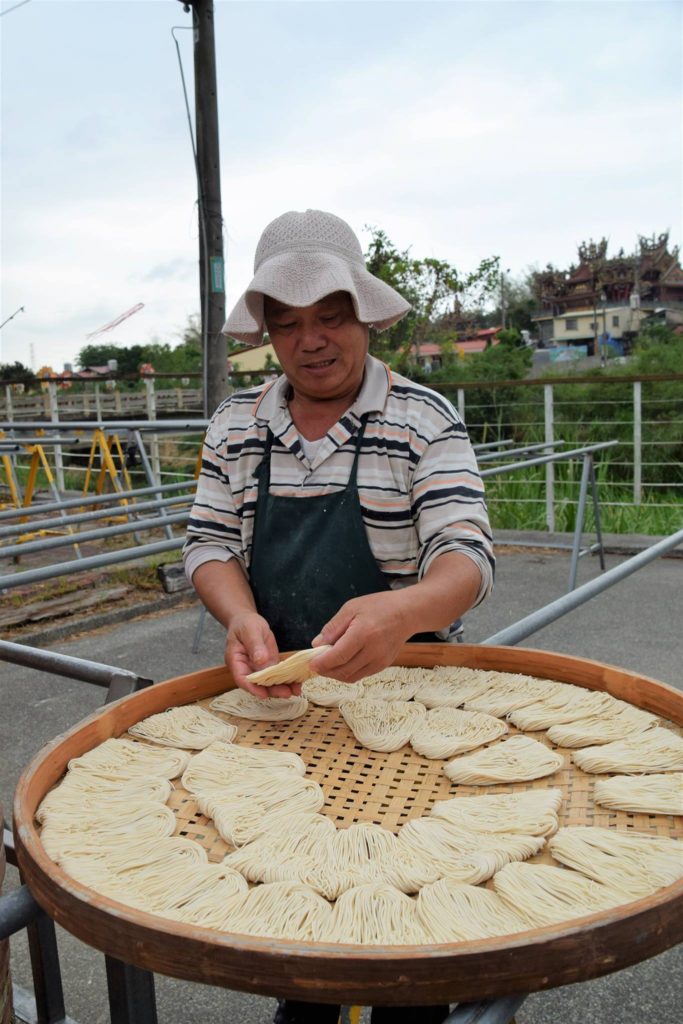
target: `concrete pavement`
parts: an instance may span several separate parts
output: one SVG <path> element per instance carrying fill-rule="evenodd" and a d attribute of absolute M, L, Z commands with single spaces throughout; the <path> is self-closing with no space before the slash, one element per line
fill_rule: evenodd
<path fill-rule="evenodd" d="M 683 620 L 683 566 L 679 559 L 660 559 L 524 642 L 528 646 L 593 658 L 638 671 L 682 689 L 680 624 Z M 683 996 L 681 948 L 606 978 L 531 996 L 517 1015 L 518 1024 L 567 1024 L 581 1020 L 597 1024 L 640 1024 L 645 1017 L 667 1024 L 678 1022 Z M 8 811 L 15 783 L 23 767 L 39 748 L 101 704 L 104 691 L 92 686 L 0 663 L 1 746 L 0 799 Z M 199 610 L 195 606 L 163 614 L 158 613 L 50 645 L 54 650 L 128 669 L 161 680 L 222 662 L 223 631 L 209 619 L 198 655 L 193 655 L 190 648 Z M 496 592 L 485 605 L 466 616 L 466 640 L 475 643 L 562 595 L 567 587 L 569 552 L 518 549 L 500 549 Z M 243 1024 L 267 1024 L 275 1001 L 161 978 L 156 981 L 160 1021 L 164 1024 L 196 1024 L 213 1018 Z M 103 957 L 60 931 L 60 941 L 68 1014 L 82 1024 L 97 1024 L 108 1020 Z M 24 939 L 19 936 L 12 940 L 13 974 L 17 985 L 31 986 Z M 598 559 L 586 557 L 579 564 L 579 584 L 599 573 Z M 623 557 L 608 555 L 608 568 Z M 10 871 L 9 883 L 16 884 L 16 872 Z"/>

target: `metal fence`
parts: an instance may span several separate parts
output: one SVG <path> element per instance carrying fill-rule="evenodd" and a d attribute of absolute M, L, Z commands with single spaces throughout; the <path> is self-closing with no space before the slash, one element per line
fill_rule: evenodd
<path fill-rule="evenodd" d="M 545 440 L 548 444 L 560 440 L 571 446 L 613 439 L 617 443 L 613 450 L 605 454 L 596 466 L 601 489 L 601 505 L 617 524 L 624 517 L 635 523 L 640 521 L 633 509 L 659 513 L 664 527 L 650 532 L 668 533 L 666 523 L 675 523 L 683 508 L 683 375 L 642 377 L 563 378 L 543 380 L 480 382 L 460 386 L 439 384 L 433 386 L 453 401 L 466 423 L 474 442 L 504 437 L 526 442 Z M 570 470 L 547 466 L 543 478 L 537 471 L 499 482 L 488 493 L 494 519 L 504 506 L 545 506 L 544 522 L 535 524 L 554 531 L 557 524 L 557 510 L 561 507 L 571 512 L 560 528 L 567 529 L 577 507 L 580 481 Z"/>
<path fill-rule="evenodd" d="M 669 376 L 574 378 L 510 381 L 481 381 L 458 384 L 432 384 L 457 406 L 478 448 L 513 442 L 516 447 L 544 443 L 574 447 L 609 440 L 617 441 L 616 447 L 596 463 L 602 506 L 613 519 L 605 528 L 620 533 L 619 516 L 642 506 L 663 514 L 663 528 L 643 532 L 665 533 L 683 506 L 683 374 Z M 95 427 L 100 425 L 131 459 L 131 477 L 146 473 L 146 482 L 190 479 L 194 474 L 206 421 L 192 415 L 201 405 L 201 392 L 187 388 L 160 389 L 153 378 L 145 379 L 145 392 L 99 391 L 98 407 L 93 408 L 98 392 L 77 395 L 59 391 L 53 382 L 37 400 L 43 411 L 37 416 L 34 398 L 32 421 L 24 398 L 4 388 L 6 422 L 0 442 L 19 441 L 25 446 L 29 431 L 46 430 L 41 441 L 58 490 L 80 488 L 79 480 L 84 480 Z M 542 471 L 537 469 L 499 479 L 489 488 L 489 505 L 498 526 L 506 526 L 514 511 L 527 509 L 536 519 L 522 517 L 522 528 L 572 529 L 579 504 L 581 481 L 571 464 L 559 469 L 549 462 Z M 8 453 L 19 480 L 27 475 L 32 453 L 26 448 Z M 161 414 L 190 415 L 175 432 Z M 149 468 L 136 463 L 135 446 L 148 457 Z M 138 445 L 134 430 L 144 431 L 145 445 Z M 68 430 L 69 446 L 61 444 L 59 435 Z M 146 418 L 138 421 L 127 420 L 138 411 Z M 96 453 L 95 464 L 100 469 L 101 452 Z"/>

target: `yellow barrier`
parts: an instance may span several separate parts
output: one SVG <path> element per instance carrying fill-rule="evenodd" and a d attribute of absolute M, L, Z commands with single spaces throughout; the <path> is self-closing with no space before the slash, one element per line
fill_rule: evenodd
<path fill-rule="evenodd" d="M 96 457 L 99 453 L 100 465 L 95 485 L 95 493 L 99 494 L 103 493 L 105 481 L 109 479 L 114 491 L 132 490 L 132 484 L 125 462 L 125 458 L 118 435 L 107 437 L 101 429 L 97 428 L 94 432 L 84 481 L 83 490 L 84 495 L 88 493 Z M 120 470 L 117 470 L 114 455 L 118 458 Z M 123 478 L 125 486 L 121 488 L 119 476 Z M 121 499 L 122 503 L 127 504 L 126 499 Z"/>

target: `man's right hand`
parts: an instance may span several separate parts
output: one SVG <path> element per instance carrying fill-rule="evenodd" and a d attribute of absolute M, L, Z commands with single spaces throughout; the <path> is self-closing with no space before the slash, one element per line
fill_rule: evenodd
<path fill-rule="evenodd" d="M 225 647 L 225 661 L 238 686 L 260 698 L 274 697 L 285 698 L 300 694 L 301 684 L 281 684 L 270 687 L 260 686 L 247 680 L 246 675 L 276 663 L 279 655 L 277 644 L 274 636 L 267 621 L 255 611 L 248 611 L 232 617 Z"/>

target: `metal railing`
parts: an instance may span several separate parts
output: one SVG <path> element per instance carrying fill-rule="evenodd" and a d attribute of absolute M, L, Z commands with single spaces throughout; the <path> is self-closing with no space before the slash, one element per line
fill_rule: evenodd
<path fill-rule="evenodd" d="M 521 446 L 553 442 L 559 433 L 569 445 L 602 440 L 607 432 L 619 445 L 600 465 L 601 482 L 610 488 L 609 499 L 602 504 L 615 523 L 627 516 L 634 518 L 641 503 L 662 512 L 671 522 L 683 500 L 683 474 L 671 468 L 683 462 L 683 374 L 674 375 L 575 377 L 431 384 L 457 405 L 480 452 L 511 437 Z M 131 430 L 149 431 L 149 463 L 156 482 L 190 477 L 197 449 L 188 434 L 203 435 L 207 420 L 201 418 L 184 420 L 126 420 L 118 417 L 116 407 L 100 408 L 96 420 L 67 418 L 77 412 L 77 396 L 55 389 L 54 394 L 41 396 L 43 418 L 19 416 L 19 396 L 13 396 L 8 386 L 0 397 L 0 417 L 4 406 L 8 432 L 16 434 L 45 429 L 56 432 L 66 425 L 71 429 L 92 429 L 96 422 L 128 437 Z M 537 493 L 538 477 L 534 472 L 526 481 L 498 480 L 489 498 L 493 513 L 524 504 L 531 510 L 544 507 L 543 525 L 552 532 L 556 529 L 558 506 L 566 517 L 578 502 L 579 480 L 558 476 L 550 463 L 545 470 L 543 494 Z M 189 407 L 185 398 L 165 405 L 167 398 L 184 389 L 162 389 L 152 378 L 145 378 L 145 390 L 135 394 L 148 416 Z M 60 445 L 54 444 L 48 456 L 55 462 L 55 476 L 60 477 Z M 551 509 L 546 498 L 557 488 L 561 489 Z M 593 385 L 590 398 L 586 399 L 580 388 Z M 529 482 L 526 495 L 520 497 L 520 484 Z M 200 397 L 190 407 L 200 408 Z M 622 527 L 609 527 L 616 533 Z"/>
<path fill-rule="evenodd" d="M 481 643 L 488 645 L 514 645 L 529 636 L 577 608 L 640 569 L 683 543 L 683 529 L 654 544 L 604 573 L 506 628 L 494 634 Z"/>
<path fill-rule="evenodd" d="M 98 568 L 180 548 L 184 539 L 174 537 L 170 526 L 186 522 L 189 515 L 188 503 L 179 498 L 159 498 L 136 506 L 130 505 L 124 509 L 129 523 L 77 533 L 71 533 L 72 526 L 90 522 L 107 516 L 108 510 L 67 514 L 66 504 L 50 503 L 61 516 L 56 520 L 33 520 L 30 532 L 20 522 L 4 528 L 0 519 L 0 556 L 16 556 L 50 550 L 68 545 L 76 546 L 76 560 L 13 573 L 0 576 L 0 588 L 9 589 L 92 568 Z M 537 466 L 551 468 L 557 463 L 580 459 L 583 463 L 569 577 L 569 590 L 575 586 L 579 558 L 588 551 L 598 550 L 602 568 L 604 563 L 597 481 L 594 466 L 595 455 L 613 447 L 618 442 L 612 441 L 566 449 L 562 440 L 545 442 L 515 448 L 506 440 L 479 448 L 479 456 L 484 468 L 480 471 L 483 478 L 504 476 Z M 83 558 L 77 545 L 88 541 L 109 539 L 131 532 L 137 534 L 162 526 L 166 530 L 167 542 L 142 544 L 137 548 L 125 548 Z M 598 542 L 585 550 L 581 546 L 589 487 Z M 31 533 L 58 529 L 70 531 L 68 536 L 45 538 L 1 546 L 2 542 Z M 546 498 L 548 518 L 552 518 L 554 491 L 550 486 Z M 177 485 L 160 485 L 156 488 L 153 484 L 145 491 L 158 494 Z M 159 513 L 155 518 L 131 518 L 148 509 Z M 184 508 L 170 515 L 166 513 L 166 506 L 184 504 Z M 195 647 L 203 630 L 204 617 L 202 613 L 195 639 Z M 122 500 L 122 493 L 108 496 L 110 500 Z M 503 463 L 495 467 L 487 464 L 495 459 Z M 68 506 L 73 508 L 79 499 L 71 499 Z M 14 509 L 14 518 L 19 518 L 19 511 Z"/>
<path fill-rule="evenodd" d="M 605 481 L 623 496 L 610 502 L 615 506 L 638 506 L 646 500 L 658 506 L 667 507 L 683 501 L 683 474 L 671 474 L 672 463 L 680 461 L 680 450 L 683 443 L 683 374 L 672 375 L 579 377 L 504 381 L 482 381 L 459 384 L 436 383 L 431 386 L 453 400 L 474 439 L 513 435 L 528 442 L 542 439 L 552 441 L 557 433 L 574 442 L 584 440 L 587 430 L 593 441 L 607 433 L 619 442 L 618 452 L 605 463 Z M 593 389 L 589 397 L 580 390 L 588 385 Z M 552 487 L 553 475 L 549 473 L 545 481 Z M 550 530 L 555 529 L 551 522 L 546 524 Z M 506 500 L 497 494 L 495 501 Z"/>

